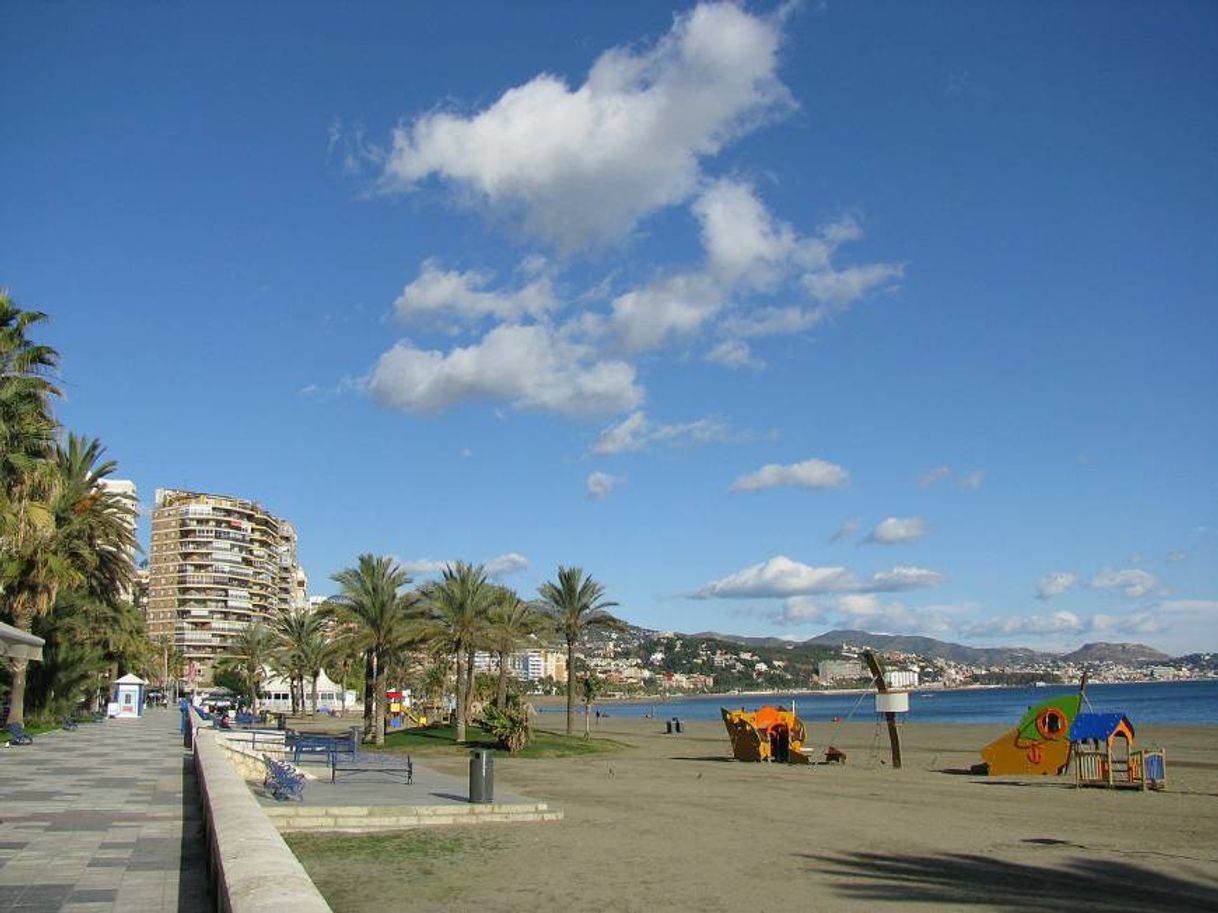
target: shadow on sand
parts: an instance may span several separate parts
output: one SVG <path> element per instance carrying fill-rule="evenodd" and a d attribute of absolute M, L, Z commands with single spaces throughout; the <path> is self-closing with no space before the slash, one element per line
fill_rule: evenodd
<path fill-rule="evenodd" d="M 1133 910 L 1154 913 L 1173 913 L 1184 910 L 1218 909 L 1218 879 L 1192 880 L 1110 860 L 1073 858 L 1058 866 L 1014 862 L 970 854 L 950 854 L 927 856 L 854 853 L 838 855 L 795 854 L 813 863 L 815 872 L 843 880 L 833 886 L 838 893 L 853 900 L 907 906 L 913 903 L 971 905 L 1054 913 L 1076 913 L 1081 910 L 1115 913 Z"/>

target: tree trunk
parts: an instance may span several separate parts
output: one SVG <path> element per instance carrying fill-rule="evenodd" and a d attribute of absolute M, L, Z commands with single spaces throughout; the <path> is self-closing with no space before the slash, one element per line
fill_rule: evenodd
<path fill-rule="evenodd" d="M 591 702 L 585 702 L 585 739 L 590 737 Z"/>
<path fill-rule="evenodd" d="M 312 687 L 311 691 L 312 707 L 312 713 L 315 718 L 318 708 L 318 682 L 319 674 L 315 673 L 312 678 Z"/>
<path fill-rule="evenodd" d="M 475 676 L 474 667 L 475 649 L 471 646 L 467 652 L 466 682 L 465 697 L 465 717 L 468 723 L 470 719 L 472 703 L 474 698 L 474 686 Z"/>
<path fill-rule="evenodd" d="M 379 656 L 374 651 L 373 658 L 373 670 L 375 687 L 374 698 L 374 745 L 383 746 L 385 737 L 384 716 L 382 709 L 382 701 L 385 690 L 384 673 L 379 667 Z"/>
<path fill-rule="evenodd" d="M 365 652 L 364 673 L 364 737 L 366 741 L 372 739 L 373 735 L 373 705 L 375 689 L 375 681 L 372 675 L 372 650 Z"/>
<path fill-rule="evenodd" d="M 575 651 L 575 641 L 569 638 L 567 642 L 568 649 L 567 666 L 567 705 L 566 734 L 569 736 L 573 735 L 574 719 L 575 684 L 575 671 L 574 667 Z"/>
<path fill-rule="evenodd" d="M 508 682 L 508 656 L 505 652 L 499 651 L 499 675 L 496 702 L 496 707 L 501 710 L 506 709 Z"/>
<path fill-rule="evenodd" d="M 24 719 L 23 711 L 26 687 L 26 682 L 29 659 L 15 657 L 10 660 L 11 681 L 10 694 L 10 707 L 7 720 L 7 724 L 18 723 L 23 723 Z"/>
<path fill-rule="evenodd" d="M 455 741 L 463 744 L 466 740 L 465 696 L 464 650 L 459 648 L 456 652 L 456 695 L 455 718 Z"/>

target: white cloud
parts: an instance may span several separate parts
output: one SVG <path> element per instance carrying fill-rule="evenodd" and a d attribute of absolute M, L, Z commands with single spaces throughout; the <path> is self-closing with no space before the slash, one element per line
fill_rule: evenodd
<path fill-rule="evenodd" d="M 657 348 L 675 339 L 692 335 L 721 310 L 726 300 L 722 289 L 708 276 L 696 273 L 683 273 L 656 280 L 651 284 L 627 292 L 614 299 L 609 325 L 618 343 L 625 352 L 636 354 Z"/>
<path fill-rule="evenodd" d="M 973 470 L 960 478 L 958 485 L 962 490 L 977 490 L 981 487 L 984 476 L 984 471 L 980 470 Z"/>
<path fill-rule="evenodd" d="M 1037 586 L 1037 598 L 1044 601 L 1072 589 L 1077 586 L 1079 579 L 1078 575 L 1072 572 L 1060 571 L 1047 574 L 1040 579 Z"/>
<path fill-rule="evenodd" d="M 693 594 L 697 598 L 772 598 L 829 593 L 870 593 L 902 591 L 937 587 L 944 581 L 943 575 L 924 568 L 901 566 L 873 574 L 863 581 L 847 569 L 839 566 L 821 567 L 807 565 L 779 554 L 765 562 L 747 567 L 726 577 L 708 583 Z"/>
<path fill-rule="evenodd" d="M 510 552 L 491 559 L 483 563 L 482 567 L 489 578 L 499 578 L 528 567 L 529 562 L 523 554 Z M 432 576 L 442 573 L 445 568 L 456 563 L 453 559 L 443 560 L 423 558 L 419 559 L 399 561 L 399 566 L 413 577 Z"/>
<path fill-rule="evenodd" d="M 728 143 L 792 104 L 777 77 L 780 17 L 755 18 L 733 3 L 706 3 L 676 18 L 672 30 L 652 48 L 618 47 L 601 54 L 582 85 L 574 89 L 547 73 L 509 90 L 486 109 L 471 116 L 442 112 L 429 113 L 396 130 L 382 180 L 387 189 L 409 190 L 432 175 L 472 192 L 491 207 L 520 215 L 527 230 L 565 251 L 619 239 L 647 214 L 685 200 L 698 184 L 701 159 L 716 154 Z"/>
<path fill-rule="evenodd" d="M 803 275 L 801 282 L 804 289 L 815 301 L 841 308 L 878 289 L 889 286 L 904 275 L 904 265 L 891 263 L 875 263 L 849 267 L 839 270 L 831 268 Z"/>
<path fill-rule="evenodd" d="M 773 597 L 847 590 L 857 582 L 845 567 L 812 567 L 780 555 L 710 583 L 698 590 L 695 595 L 700 598 L 712 597 L 723 598 Z"/>
<path fill-rule="evenodd" d="M 827 266 L 830 246 L 821 241 L 801 241 L 790 226 L 775 221 L 748 185 L 725 179 L 712 182 L 692 204 L 692 211 L 699 220 L 710 273 L 727 286 L 742 284 L 763 288 L 772 286 L 788 272 L 790 259 L 797 257 L 804 262 Z"/>
<path fill-rule="evenodd" d="M 1167 591 L 1153 574 L 1137 569 L 1118 570 L 1104 569 L 1095 575 L 1089 584 L 1092 589 L 1110 591 L 1131 599 L 1139 599 L 1151 595 L 1161 595 Z"/>
<path fill-rule="evenodd" d="M 885 592 L 937 587 L 945 581 L 944 575 L 927 569 L 913 566 L 898 566 L 889 571 L 874 573 L 864 588 L 869 591 Z"/>
<path fill-rule="evenodd" d="M 604 498 L 623 482 L 623 478 L 599 471 L 593 471 L 586 479 L 586 489 L 589 496 L 596 499 Z"/>
<path fill-rule="evenodd" d="M 589 347 L 563 339 L 548 327 L 509 325 L 497 326 L 477 343 L 444 352 L 417 348 L 410 340 L 402 340 L 379 358 L 366 384 L 380 402 L 411 412 L 437 412 L 468 400 L 487 399 L 504 400 L 521 409 L 539 409 L 568 414 L 600 414 L 624 411 L 636 407 L 644 397 L 632 365 L 618 360 L 598 360 Z"/>
<path fill-rule="evenodd" d="M 441 573 L 452 561 L 423 558 L 421 559 L 399 561 L 399 566 L 408 574 L 413 577 L 434 575 Z"/>
<path fill-rule="evenodd" d="M 890 517 L 881 521 L 869 534 L 866 541 L 874 544 L 891 545 L 916 541 L 924 537 L 927 532 L 927 526 L 925 520 L 919 517 L 905 518 Z"/>
<path fill-rule="evenodd" d="M 528 568 L 529 563 L 526 557 L 519 553 L 511 552 L 494 558 L 486 562 L 484 567 L 488 577 L 497 578 Z"/>
<path fill-rule="evenodd" d="M 645 413 L 640 410 L 632 413 L 620 422 L 605 429 L 592 449 L 592 453 L 599 455 L 608 455 L 643 449 L 646 445 L 648 423 Z"/>
<path fill-rule="evenodd" d="M 813 458 L 799 463 L 789 465 L 767 464 L 757 471 L 736 479 L 730 487 L 731 492 L 753 492 L 780 486 L 797 486 L 811 488 L 841 488 L 849 483 L 849 474 L 845 469 L 833 463 Z"/>
<path fill-rule="evenodd" d="M 738 339 L 729 339 L 721 342 L 704 355 L 704 361 L 721 365 L 730 368 L 750 368 L 759 369 L 765 366 L 765 362 L 754 357 L 748 343 Z"/>
<path fill-rule="evenodd" d="M 406 286 L 394 305 L 398 317 L 405 321 L 430 318 L 451 317 L 467 321 L 474 321 L 487 317 L 510 321 L 525 317 L 542 318 L 555 307 L 556 303 L 549 279 L 545 277 L 536 280 L 513 292 L 487 291 L 483 289 L 494 277 L 490 273 L 474 271 L 461 272 L 444 270 L 436 260 L 428 259 L 423 263 L 418 277 Z"/>
<path fill-rule="evenodd" d="M 1092 628 L 1091 622 L 1082 618 L 1074 612 L 1060 610 L 1047 615 L 1011 616 L 998 617 L 972 622 L 965 625 L 964 630 L 971 635 L 1018 635 L 1041 636 L 1079 633 Z"/>
<path fill-rule="evenodd" d="M 715 442 L 727 442 L 740 438 L 725 423 L 717 419 L 707 418 L 677 423 L 655 423 L 648 419 L 645 413 L 640 410 L 632 413 L 620 422 L 604 429 L 591 451 L 594 455 L 610 455 L 624 452 L 643 450 L 653 443 L 667 443 L 674 446 L 687 445 L 698 445 Z"/>
<path fill-rule="evenodd" d="M 874 594 L 860 593 L 827 597 L 795 596 L 785 600 L 781 611 L 773 620 L 779 624 L 802 624 L 817 623 L 852 629 L 863 629 L 875 633 L 914 633 L 936 635 L 948 634 L 952 629 L 951 613 L 940 607 L 916 608 L 897 602 L 883 601 Z"/>
<path fill-rule="evenodd" d="M 1188 558 L 1188 552 L 1177 550 L 1166 553 L 1166 560 L 1173 563 L 1183 561 Z"/>
<path fill-rule="evenodd" d="M 861 527 L 861 523 L 856 519 L 849 519 L 843 523 L 841 527 L 830 537 L 829 542 L 836 543 L 851 537 L 857 533 Z"/>
<path fill-rule="evenodd" d="M 945 479 L 949 476 L 951 471 L 948 466 L 942 465 L 931 469 L 922 474 L 919 478 L 918 483 L 920 487 L 927 488 Z"/>

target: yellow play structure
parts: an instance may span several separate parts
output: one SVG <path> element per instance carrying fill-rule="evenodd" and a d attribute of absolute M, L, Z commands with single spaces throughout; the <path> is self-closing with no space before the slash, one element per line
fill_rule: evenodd
<path fill-rule="evenodd" d="M 764 706 L 755 711 L 720 709 L 729 736 L 734 757 L 741 761 L 761 761 L 797 764 L 811 764 L 811 758 L 804 751 L 806 731 L 803 723 L 793 711 L 771 706 Z"/>

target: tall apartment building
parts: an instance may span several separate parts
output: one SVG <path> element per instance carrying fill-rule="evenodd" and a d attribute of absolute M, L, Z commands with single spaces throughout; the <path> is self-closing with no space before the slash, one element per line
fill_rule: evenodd
<path fill-rule="evenodd" d="M 538 681 L 548 677 L 559 683 L 565 683 L 567 678 L 566 657 L 562 652 L 540 649 L 517 652 L 509 655 L 508 660 L 509 672 L 512 677 L 524 681 Z M 480 651 L 474 654 L 474 672 L 498 674 L 498 658 L 489 653 Z"/>
<path fill-rule="evenodd" d="M 171 489 L 157 489 L 153 509 L 147 616 L 149 636 L 169 635 L 186 660 L 188 679 L 201 684 L 209 681 L 216 658 L 223 652 L 237 633 L 255 621 L 268 621 L 304 600 L 303 574 L 296 561 L 297 532 L 289 522 L 271 515 L 255 502 L 233 497 Z"/>

